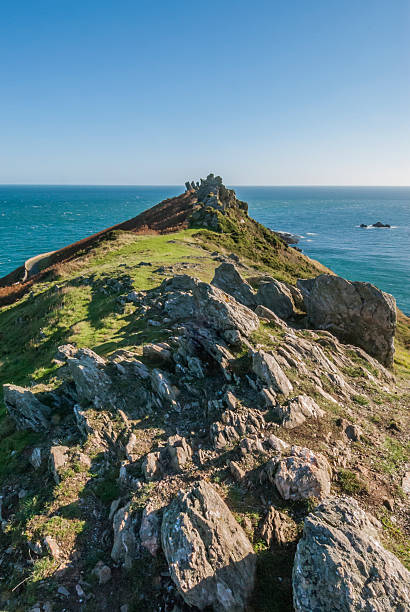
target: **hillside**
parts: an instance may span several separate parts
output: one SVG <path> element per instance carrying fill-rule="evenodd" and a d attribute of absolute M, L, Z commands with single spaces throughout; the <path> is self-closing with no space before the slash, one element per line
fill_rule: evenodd
<path fill-rule="evenodd" d="M 409 556 L 408 494 L 409 490 L 410 320 L 396 311 L 394 300 L 366 283 L 347 283 L 284 242 L 275 234 L 249 217 L 246 206 L 212 174 L 199 184 L 187 183 L 185 194 L 161 203 L 137 217 L 50 255 L 41 268 L 23 282 L 24 268 L 0 281 L 0 384 L 5 385 L 0 424 L 1 532 L 0 539 L 1 610 L 133 610 L 186 612 L 201 609 L 251 612 L 336 609 L 332 584 L 337 580 L 339 609 L 405 609 Z M 357 557 L 343 548 L 348 539 Z M 370 575 L 374 584 L 361 591 Z"/>

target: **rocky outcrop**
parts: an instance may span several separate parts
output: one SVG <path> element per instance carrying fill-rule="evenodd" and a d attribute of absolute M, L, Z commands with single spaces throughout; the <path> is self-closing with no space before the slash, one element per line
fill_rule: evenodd
<path fill-rule="evenodd" d="M 187 604 L 203 610 L 209 606 L 214 612 L 242 612 L 245 608 L 247 600 L 253 588 L 256 563 L 256 558 L 251 545 L 243 531 L 219 495 L 209 483 L 201 481 L 186 493 L 180 492 L 177 497 L 164 512 L 161 534 L 162 544 L 172 578 L 183 598 Z"/>
<path fill-rule="evenodd" d="M 295 539 L 297 534 L 297 528 L 296 524 L 290 516 L 284 513 L 279 511 L 272 506 L 271 506 L 261 528 L 261 536 L 268 546 L 276 544 L 283 545 Z"/>
<path fill-rule="evenodd" d="M 300 395 L 289 400 L 283 405 L 278 405 L 276 411 L 277 414 L 282 426 L 288 429 L 292 429 L 299 426 L 309 418 L 318 418 L 322 417 L 326 414 L 317 404 L 313 399 L 305 395 Z"/>
<path fill-rule="evenodd" d="M 396 303 L 394 297 L 381 291 L 369 283 L 359 282 L 351 282 L 337 276 L 327 275 L 321 275 L 314 279 L 298 280 L 298 286 L 303 294 L 309 325 L 316 329 L 322 329 L 330 331 L 343 342 L 358 346 L 377 359 L 385 366 L 389 367 L 393 364 L 394 350 L 394 336 L 396 328 Z"/>
<path fill-rule="evenodd" d="M 49 407 L 39 401 L 37 397 L 29 390 L 23 387 L 10 384 L 4 384 L 3 389 L 4 402 L 9 415 L 16 424 L 17 428 L 21 430 L 28 429 L 38 432 L 48 429 L 48 417 L 50 413 Z"/>
<path fill-rule="evenodd" d="M 293 386 L 283 371 L 274 357 L 268 353 L 262 350 L 252 353 L 252 370 L 256 375 L 268 388 L 271 387 L 274 391 L 287 396 L 293 391 Z"/>
<path fill-rule="evenodd" d="M 131 568 L 132 564 L 136 557 L 137 553 L 137 543 L 135 531 L 135 521 L 131 511 L 130 504 L 127 504 L 126 506 L 116 511 L 113 517 L 113 546 L 111 552 L 111 556 L 114 561 L 118 563 L 123 563 L 126 568 Z"/>
<path fill-rule="evenodd" d="M 365 612 L 385 612 L 389 610 L 400 612 L 407 610 L 410 599 L 410 574 L 393 554 L 383 548 L 379 539 L 378 530 L 379 524 L 362 510 L 354 499 L 344 497 L 328 498 L 312 513 L 305 519 L 303 536 L 298 545 L 294 563 L 293 578 L 294 605 L 296 612 L 303 612 L 336 610 L 340 612 L 350 612 L 355 609 Z"/>
<path fill-rule="evenodd" d="M 315 453 L 309 449 L 293 446 L 291 450 L 292 455 L 279 461 L 278 468 L 276 472 L 274 482 L 281 496 L 286 500 L 297 501 L 314 497 L 318 499 L 322 499 L 328 496 L 330 492 L 331 468 L 325 457 L 319 453 Z"/>
<path fill-rule="evenodd" d="M 215 271 L 214 277 L 211 283 L 213 286 L 217 287 L 235 298 L 240 303 L 250 308 L 256 307 L 257 303 L 256 297 L 252 288 L 240 275 L 234 264 L 228 263 L 222 263 Z"/>
<path fill-rule="evenodd" d="M 257 303 L 262 305 L 274 312 L 279 317 L 286 320 L 292 317 L 294 313 L 294 305 L 291 292 L 286 285 L 272 278 L 269 282 L 262 282 L 259 287 L 256 297 Z"/>

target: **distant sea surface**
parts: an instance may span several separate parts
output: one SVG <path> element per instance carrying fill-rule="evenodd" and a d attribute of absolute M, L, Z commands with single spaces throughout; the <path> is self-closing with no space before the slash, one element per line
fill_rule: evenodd
<path fill-rule="evenodd" d="M 410 315 L 410 187 L 236 187 L 238 198 L 249 202 L 249 213 L 257 220 L 272 229 L 287 231 L 301 236 L 298 246 L 309 256 L 320 261 L 338 274 L 351 280 L 369 281 L 396 297 L 399 306 Z M 4 276 L 29 258 L 37 254 L 58 249 L 105 228 L 130 218 L 164 199 L 181 193 L 183 188 L 176 186 L 151 187 L 147 186 L 100 186 L 0 186 L 0 276 Z M 392 225 L 392 229 L 360 228 L 361 223 L 372 224 L 378 221 Z"/>

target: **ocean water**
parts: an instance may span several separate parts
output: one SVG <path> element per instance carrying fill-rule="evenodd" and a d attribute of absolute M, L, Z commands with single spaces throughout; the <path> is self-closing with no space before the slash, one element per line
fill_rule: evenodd
<path fill-rule="evenodd" d="M 298 246 L 309 256 L 319 260 L 337 273 L 351 280 L 369 281 L 395 296 L 400 307 L 410 315 L 410 187 L 395 187 L 236 187 L 238 198 L 248 202 L 250 215 L 268 227 L 297 234 L 301 237 Z M 178 186 L 133 186 L 129 187 L 59 186 L 0 186 L 0 277 L 5 275 L 34 255 L 57 249 L 114 224 L 128 219 L 164 199 L 181 193 L 182 188 Z M 371 224 L 377 221 L 392 224 L 392 229 L 363 229 L 358 226 L 362 223 Z"/>

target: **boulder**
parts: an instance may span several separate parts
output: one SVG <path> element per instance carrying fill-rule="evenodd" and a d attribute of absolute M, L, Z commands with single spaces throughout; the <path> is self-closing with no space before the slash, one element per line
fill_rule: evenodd
<path fill-rule="evenodd" d="M 379 531 L 380 525 L 360 508 L 356 500 L 346 497 L 333 497 L 326 500 L 305 518 L 303 538 L 298 543 L 294 564 L 293 577 L 294 608 L 296 612 L 326 611 L 350 612 L 354 610 L 360 610 L 364 612 L 385 612 L 389 611 L 404 612 L 408 609 L 410 598 L 410 574 L 393 554 L 385 549 L 380 542 Z"/>
<path fill-rule="evenodd" d="M 122 562 L 126 568 L 130 569 L 137 555 L 137 547 L 135 531 L 135 522 L 130 509 L 130 504 L 127 504 L 126 506 L 116 511 L 113 518 L 113 545 L 111 554 L 112 559 L 117 563 Z"/>
<path fill-rule="evenodd" d="M 159 511 L 154 509 L 151 503 L 148 503 L 143 511 L 139 533 L 141 544 L 144 548 L 148 550 L 153 557 L 156 556 L 160 543 L 160 520 Z"/>
<path fill-rule="evenodd" d="M 240 303 L 250 308 L 255 307 L 257 303 L 255 293 L 252 288 L 241 276 L 234 264 L 228 263 L 222 263 L 215 271 L 214 277 L 210 284 L 222 290 L 236 299 Z"/>
<path fill-rule="evenodd" d="M 293 390 L 293 386 L 283 371 L 274 357 L 262 350 L 252 353 L 252 370 L 261 381 L 268 386 L 268 388 L 272 387 L 274 391 L 281 393 L 287 397 Z"/>
<path fill-rule="evenodd" d="M 321 418 L 326 414 L 316 403 L 313 399 L 305 395 L 300 395 L 291 399 L 290 399 L 283 405 L 278 405 L 276 410 L 281 421 L 282 426 L 288 429 L 292 429 L 300 425 L 308 418 Z"/>
<path fill-rule="evenodd" d="M 314 453 L 308 449 L 296 446 L 293 446 L 291 450 L 291 456 L 280 460 L 277 469 L 274 480 L 277 489 L 282 497 L 286 500 L 297 501 L 314 497 L 321 500 L 330 494 L 331 470 L 330 466 L 325 457 L 318 453 Z"/>
<path fill-rule="evenodd" d="M 275 544 L 283 545 L 296 539 L 297 533 L 297 527 L 295 522 L 288 515 L 277 510 L 272 506 L 271 506 L 261 528 L 261 536 L 268 546 Z"/>
<path fill-rule="evenodd" d="M 3 394 L 5 405 L 9 415 L 14 421 L 18 429 L 22 430 L 29 429 L 38 432 L 48 429 L 49 424 L 47 418 L 50 413 L 50 408 L 38 400 L 34 393 L 23 387 L 10 384 L 5 384 L 3 387 Z"/>
<path fill-rule="evenodd" d="M 342 341 L 362 348 L 381 363 L 388 367 L 392 366 L 394 353 L 394 336 L 396 328 L 396 303 L 394 298 L 389 294 L 382 292 L 370 283 L 358 282 L 351 282 L 337 276 L 323 274 L 314 279 L 298 280 L 298 286 L 303 294 L 309 325 L 316 329 L 328 330 Z"/>
<path fill-rule="evenodd" d="M 267 319 L 269 322 L 274 323 L 278 327 L 284 329 L 288 329 L 287 324 L 270 309 L 262 305 L 258 305 L 255 309 L 255 312 L 259 318 L 263 319 Z"/>
<path fill-rule="evenodd" d="M 91 403 L 98 409 L 111 404 L 112 393 L 111 384 L 111 380 L 105 371 L 106 361 L 90 349 L 84 348 L 76 351 L 73 356 L 67 357 L 67 365 L 70 373 L 74 381 L 78 398 L 80 402 Z M 59 347 L 60 352 L 64 347 Z"/>
<path fill-rule="evenodd" d="M 50 469 L 54 477 L 56 484 L 60 483 L 59 470 L 68 462 L 68 457 L 67 453 L 70 449 L 66 446 L 57 445 L 50 448 L 49 463 Z"/>
<path fill-rule="evenodd" d="M 162 545 L 172 578 L 178 590 L 187 604 L 203 610 L 208 607 L 217 612 L 241 612 L 245 610 L 247 600 L 253 589 L 256 565 L 256 556 L 246 535 L 214 488 L 205 481 L 201 481 L 185 493 L 181 491 L 164 513 L 161 532 Z"/>
<path fill-rule="evenodd" d="M 272 278 L 269 282 L 262 282 L 259 287 L 256 297 L 257 303 L 264 306 L 274 312 L 279 317 L 286 320 L 292 317 L 294 313 L 294 305 L 291 292 L 285 284 Z"/>

